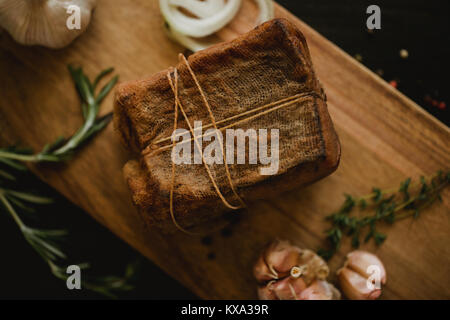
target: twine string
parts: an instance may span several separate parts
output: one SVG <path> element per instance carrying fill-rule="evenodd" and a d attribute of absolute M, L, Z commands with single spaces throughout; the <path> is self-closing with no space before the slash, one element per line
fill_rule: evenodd
<path fill-rule="evenodd" d="M 183 54 L 179 54 L 179 58 L 186 66 L 202 98 L 204 105 L 208 112 L 211 122 L 204 128 L 214 127 L 215 131 L 208 136 L 224 130 L 252 120 L 277 110 L 294 104 L 298 102 L 303 98 L 307 96 L 314 96 L 323 98 L 314 92 L 308 92 L 299 94 L 289 97 L 255 108 L 216 122 L 214 115 L 204 92 L 197 78 L 188 61 Z M 180 100 L 178 92 L 178 82 L 179 78 L 177 68 L 173 68 L 167 72 L 167 78 L 174 95 L 174 122 L 173 129 L 176 133 L 178 121 L 178 110 L 181 112 L 189 128 L 189 130 L 193 138 L 187 141 L 183 141 L 178 144 L 184 144 L 193 140 L 201 156 L 205 168 L 216 193 L 222 201 L 225 206 L 233 210 L 237 210 L 246 207 L 245 203 L 236 191 L 229 169 L 222 140 L 218 134 L 216 136 L 221 148 L 226 172 L 227 179 L 233 193 L 240 202 L 240 206 L 235 206 L 229 203 L 222 193 L 206 161 L 201 147 L 198 140 L 208 135 L 203 135 L 196 136 L 195 131 L 192 126 Z M 172 173 L 170 191 L 170 204 L 169 206 L 171 218 L 175 226 L 184 233 L 192 235 L 198 235 L 185 229 L 177 222 L 174 212 L 174 194 L 176 170 L 175 163 L 172 159 Z M 157 144 L 172 139 L 172 144 L 164 146 L 152 151 L 162 151 L 172 148 L 172 152 L 176 146 L 177 142 L 175 138 L 182 135 L 179 134 L 174 137 L 167 137 L 154 142 Z M 230 124 L 219 129 L 216 124 L 224 123 L 256 112 L 258 113 Z M 172 81 L 172 76 L 171 71 L 173 71 L 174 78 Z M 149 153 L 144 151 L 144 154 Z"/>
<path fill-rule="evenodd" d="M 219 131 L 223 131 L 227 129 L 231 128 L 243 123 L 248 122 L 255 119 L 267 114 L 288 106 L 292 105 L 298 102 L 305 97 L 314 97 L 323 98 L 315 92 L 308 92 L 299 94 L 273 102 L 263 106 L 255 108 L 251 110 L 237 114 L 225 119 L 216 122 L 216 124 L 228 122 L 229 121 L 255 112 L 261 110 L 268 109 L 251 116 L 232 123 L 227 125 L 223 127 L 218 128 Z M 148 148 L 142 152 L 144 156 L 152 152 L 161 152 L 172 148 L 172 143 L 158 148 Z M 153 143 L 158 144 L 172 139 L 179 137 L 183 135 L 183 132 L 174 136 L 163 138 Z M 183 141 L 176 143 L 180 145 L 191 142 L 195 139 L 191 138 L 191 139 Z M 196 138 L 202 138 L 210 136 L 215 133 L 209 133 L 207 134 L 200 135 Z M 213 126 L 211 123 L 202 127 L 205 129 L 209 128 Z M 269 107 L 273 107 L 274 108 L 266 109 Z"/>

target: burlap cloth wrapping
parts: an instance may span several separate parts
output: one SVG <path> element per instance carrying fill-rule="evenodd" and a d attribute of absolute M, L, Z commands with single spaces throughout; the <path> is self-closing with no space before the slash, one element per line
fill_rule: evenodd
<path fill-rule="evenodd" d="M 322 88 L 314 73 L 305 38 L 299 30 L 287 20 L 277 19 L 266 23 L 233 41 L 217 45 L 192 55 L 188 60 L 209 102 L 216 121 L 301 93 L 306 94 L 298 102 L 242 124 L 233 129 L 279 129 L 279 172 L 273 176 L 263 176 L 259 174 L 260 164 L 229 165 L 232 180 L 240 196 L 248 203 L 261 198 L 275 195 L 295 187 L 311 183 L 333 172 L 338 166 L 340 155 L 340 145 L 328 113 Z M 124 175 L 132 192 L 133 200 L 148 223 L 158 225 L 166 229 L 174 229 L 169 212 L 169 193 L 171 186 L 171 147 L 161 152 L 160 147 L 170 145 L 171 141 L 158 144 L 154 142 L 173 134 L 174 104 L 174 94 L 169 84 L 166 70 L 146 79 L 123 84 L 117 89 L 115 105 L 115 125 L 124 143 L 137 154 L 138 160 L 131 160 L 124 166 Z M 174 211 L 178 222 L 186 228 L 217 217 L 229 209 L 225 207 L 215 191 L 203 164 L 177 165 L 174 189 Z M 194 120 L 200 120 L 206 125 L 212 123 L 199 92 L 185 64 L 181 63 L 177 66 L 179 77 L 179 97 L 193 126 Z M 210 165 L 215 180 L 228 201 L 233 204 L 240 204 L 232 193 L 223 165 Z M 179 114 L 178 128 L 189 129 L 184 118 Z"/>

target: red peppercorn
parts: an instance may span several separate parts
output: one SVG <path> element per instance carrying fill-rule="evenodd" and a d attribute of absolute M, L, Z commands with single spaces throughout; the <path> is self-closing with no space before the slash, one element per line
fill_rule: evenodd
<path fill-rule="evenodd" d="M 446 103 L 442 101 L 442 102 L 439 103 L 438 108 L 442 110 L 446 109 Z"/>
<path fill-rule="evenodd" d="M 397 88 L 398 84 L 397 81 L 393 80 L 392 79 L 389 83 L 392 87 Z"/>

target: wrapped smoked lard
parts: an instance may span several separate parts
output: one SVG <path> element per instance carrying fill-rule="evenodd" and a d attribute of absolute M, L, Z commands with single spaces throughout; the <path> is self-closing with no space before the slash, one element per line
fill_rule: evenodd
<path fill-rule="evenodd" d="M 175 225 L 190 231 L 199 225 L 216 221 L 226 212 L 265 197 L 277 195 L 285 191 L 314 182 L 332 173 L 338 167 L 340 156 L 340 145 L 327 109 L 325 94 L 314 72 L 308 48 L 304 36 L 291 22 L 283 19 L 276 19 L 266 23 L 230 42 L 222 43 L 191 55 L 187 60 L 182 56 L 178 65 L 142 80 L 125 83 L 119 86 L 116 92 L 114 115 L 115 126 L 123 142 L 137 156 L 125 165 L 123 170 L 126 181 L 131 190 L 133 201 L 147 222 L 169 231 L 174 230 Z M 174 128 L 183 129 L 192 139 L 185 139 L 194 160 L 195 151 L 203 150 L 196 162 L 174 164 L 172 154 L 175 144 L 182 141 L 179 135 L 174 134 Z M 277 171 L 270 174 L 261 174 L 261 168 L 267 168 L 269 164 L 254 161 L 254 145 L 267 141 L 266 155 L 278 153 Z M 237 163 L 239 147 L 229 148 L 228 128 L 244 134 L 251 128 L 257 133 L 268 132 L 264 140 L 258 135 L 244 135 L 245 163 Z M 202 155 L 213 141 L 218 142 L 223 153 L 216 154 L 216 162 L 206 165 Z M 215 128 L 224 135 L 220 139 L 219 134 L 207 137 L 206 130 Z M 201 130 L 192 127 L 201 122 Z M 204 140 L 201 146 L 195 142 L 202 139 L 202 134 Z M 274 129 L 278 130 L 278 136 L 272 135 Z M 278 145 L 271 144 L 278 137 Z M 240 140 L 237 134 L 233 144 Z M 175 109 L 177 117 L 175 126 Z M 234 163 L 227 160 L 234 159 Z"/>

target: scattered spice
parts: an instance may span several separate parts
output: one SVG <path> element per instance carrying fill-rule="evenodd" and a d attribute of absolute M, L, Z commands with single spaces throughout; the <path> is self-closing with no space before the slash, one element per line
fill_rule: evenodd
<path fill-rule="evenodd" d="M 221 230 L 221 235 L 224 237 L 230 237 L 232 234 L 232 229 L 228 227 L 226 227 Z"/>
<path fill-rule="evenodd" d="M 431 97 L 431 96 L 427 94 L 424 98 L 424 102 L 427 104 L 437 108 L 441 110 L 445 110 L 446 108 L 446 104 L 444 101 L 440 101 Z"/>
<path fill-rule="evenodd" d="M 213 238 L 209 236 L 206 236 L 202 238 L 201 243 L 204 245 L 208 246 L 212 244 L 213 240 Z"/>
<path fill-rule="evenodd" d="M 352 237 L 351 243 L 353 248 L 359 248 L 361 236 L 364 236 L 363 241 L 367 242 L 372 238 L 377 245 L 381 245 L 386 239 L 386 235 L 377 231 L 376 227 L 379 223 L 384 222 L 391 224 L 399 220 L 410 217 L 418 218 L 421 212 L 437 200 L 442 200 L 440 194 L 443 189 L 449 185 L 450 181 L 450 171 L 446 172 L 438 171 L 438 173 L 428 179 L 421 177 L 418 183 L 412 184 L 411 177 L 401 183 L 399 188 L 384 190 L 378 188 L 374 188 L 371 194 L 357 198 L 350 195 L 345 195 L 346 199 L 340 209 L 326 218 L 330 222 L 332 227 L 326 231 L 327 239 L 329 245 L 329 249 L 320 249 L 318 254 L 328 261 L 331 257 L 339 250 L 343 236 L 348 236 Z M 358 208 L 360 214 L 356 216 L 351 216 L 351 213 Z M 361 215 L 365 211 L 372 211 L 373 213 L 369 215 Z"/>
<path fill-rule="evenodd" d="M 399 52 L 400 57 L 403 59 L 407 59 L 409 56 L 409 52 L 405 49 L 401 49 Z"/>
<path fill-rule="evenodd" d="M 361 54 L 357 53 L 357 55 L 356 53 L 354 57 L 357 61 L 362 62 L 363 60 L 363 58 Z"/>
<path fill-rule="evenodd" d="M 392 87 L 397 88 L 398 86 L 398 82 L 395 80 L 391 80 L 389 83 Z"/>

